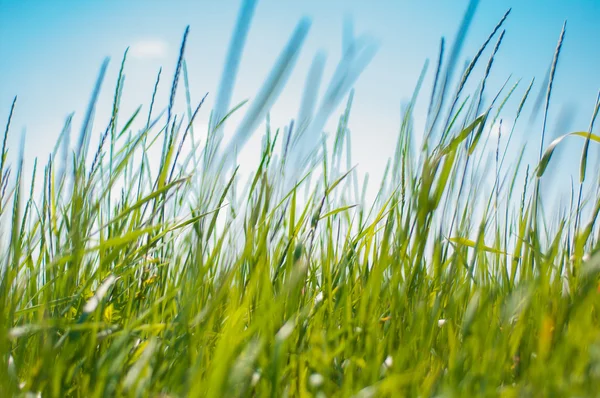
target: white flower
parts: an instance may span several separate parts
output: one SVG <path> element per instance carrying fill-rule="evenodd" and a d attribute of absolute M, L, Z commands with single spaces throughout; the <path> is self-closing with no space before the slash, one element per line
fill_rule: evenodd
<path fill-rule="evenodd" d="M 387 356 L 384 362 L 385 366 L 389 368 L 393 365 L 393 358 L 391 356 Z"/>
<path fill-rule="evenodd" d="M 315 373 L 309 377 L 309 383 L 313 388 L 317 388 L 321 386 L 322 385 L 324 381 L 324 377 L 321 374 Z"/>
<path fill-rule="evenodd" d="M 380 371 L 380 377 L 384 377 L 388 370 L 393 364 L 393 360 L 391 356 L 387 356 L 383 363 L 381 364 Z"/>
<path fill-rule="evenodd" d="M 591 257 L 589 253 L 584 253 L 581 259 L 584 263 L 585 262 L 589 261 Z M 569 259 L 570 259 L 571 262 L 573 262 L 577 259 L 576 258 L 575 254 L 572 254 Z"/>
<path fill-rule="evenodd" d="M 255 371 L 252 376 L 251 380 L 251 384 L 252 386 L 256 386 L 260 380 L 261 376 L 261 374 L 257 371 Z"/>
<path fill-rule="evenodd" d="M 438 327 L 442 327 L 446 324 L 447 320 L 445 319 L 439 319 L 437 325 L 438 323 Z"/>

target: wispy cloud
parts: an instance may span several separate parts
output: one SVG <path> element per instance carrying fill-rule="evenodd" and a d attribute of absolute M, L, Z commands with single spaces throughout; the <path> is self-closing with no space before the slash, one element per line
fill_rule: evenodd
<path fill-rule="evenodd" d="M 135 58 L 142 59 L 157 59 L 165 57 L 167 53 L 168 47 L 168 43 L 161 39 L 144 39 L 136 42 L 131 46 L 130 51 L 131 56 Z"/>

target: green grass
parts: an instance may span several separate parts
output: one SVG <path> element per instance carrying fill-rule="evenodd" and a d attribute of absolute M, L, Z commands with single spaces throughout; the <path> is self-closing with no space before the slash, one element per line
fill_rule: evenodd
<path fill-rule="evenodd" d="M 540 158 L 528 163 L 518 155 L 506 165 L 506 152 L 516 152 L 508 131 L 497 139 L 489 134 L 506 102 L 520 104 L 512 122 L 517 125 L 533 86 L 512 82 L 484 109 L 481 95 L 502 35 L 472 96 L 462 93 L 481 54 L 502 25 L 503 19 L 464 73 L 454 97 L 446 95 L 446 78 L 454 66 L 439 62 L 426 132 L 413 132 L 412 113 L 422 78 L 403 117 L 397 146 L 372 204 L 365 201 L 366 181 L 361 183 L 351 161 L 351 138 L 347 129 L 352 100 L 351 86 L 374 53 L 370 43 L 353 49 L 334 78 L 322 104 L 315 106 L 323 61 L 318 55 L 310 73 L 301 121 L 278 130 L 267 124 L 260 163 L 246 184 L 231 167 L 233 154 L 263 120 L 299 50 L 308 25 L 302 20 L 257 100 L 252 103 L 227 152 L 219 151 L 225 115 L 213 120 L 207 133 L 190 127 L 202 104 L 191 107 L 183 44 L 166 115 L 153 111 L 154 95 L 148 113 L 119 114 L 125 57 L 116 87 L 112 116 L 96 151 L 88 154 L 94 106 L 107 64 L 103 66 L 77 145 L 71 154 L 67 140 L 71 119 L 47 163 L 36 162 L 32 176 L 24 176 L 22 160 L 9 166 L 6 145 L 11 120 L 6 127 L 0 170 L 0 211 L 3 221 L 0 291 L 0 397 L 41 393 L 42 397 L 319 396 L 594 396 L 600 389 L 600 274 L 599 229 L 595 222 L 600 209 L 596 171 L 587 167 L 589 145 L 600 141 L 600 137 L 591 134 L 599 103 L 595 103 L 590 129 L 572 134 L 583 142 L 580 179 L 572 204 L 547 215 L 540 184 L 559 140 L 541 149 Z M 331 141 L 322 142 L 319 134 L 328 116 L 342 98 L 348 101 Z M 177 115 L 173 104 L 179 81 L 187 92 L 187 111 Z M 560 49 L 558 45 L 546 98 L 546 114 Z M 225 113 L 230 96 L 224 91 L 218 112 Z M 422 146 L 415 147 L 416 135 L 427 137 Z M 190 152 L 183 143 L 191 141 L 197 148 Z M 148 158 L 153 150 L 161 155 L 159 160 Z M 486 195 L 484 185 L 491 180 L 493 187 Z M 246 111 L 243 103 L 232 112 Z"/>

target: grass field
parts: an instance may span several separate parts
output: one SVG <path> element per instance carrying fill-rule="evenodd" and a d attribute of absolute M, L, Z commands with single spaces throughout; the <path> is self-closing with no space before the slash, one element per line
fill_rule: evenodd
<path fill-rule="evenodd" d="M 504 162 L 507 152 L 517 153 L 509 130 L 491 134 L 503 106 L 510 101 L 520 105 L 510 124 L 519 127 L 523 105 L 531 100 L 533 83 L 520 81 L 482 99 L 486 80 L 502 38 L 502 20 L 451 91 L 444 78 L 456 60 L 438 63 L 434 90 L 430 97 L 419 92 L 420 81 L 401 121 L 397 147 L 372 203 L 365 202 L 366 181 L 360 181 L 351 161 L 351 139 L 347 128 L 352 102 L 352 83 L 372 55 L 369 47 L 352 47 L 358 58 L 341 62 L 359 68 L 342 68 L 323 105 L 314 109 L 314 81 L 307 81 L 306 118 L 278 130 L 267 123 L 261 160 L 248 181 L 239 177 L 233 154 L 263 120 L 299 50 L 307 28 L 301 21 L 264 88 L 250 105 L 215 107 L 209 131 L 193 131 L 192 120 L 204 108 L 188 101 L 186 113 L 174 113 L 175 90 L 188 90 L 184 39 L 166 113 L 153 109 L 154 95 L 145 114 L 121 115 L 119 109 L 123 78 L 117 80 L 112 116 L 95 150 L 89 150 L 93 112 L 106 64 L 102 68 L 81 133 L 72 151 L 68 142 L 70 119 L 48 162 L 36 161 L 32 175 L 23 175 L 23 153 L 16 164 L 8 164 L 6 142 L 11 130 L 8 120 L 0 168 L 2 234 L 0 294 L 0 396 L 87 397 L 378 396 L 594 396 L 600 389 L 600 266 L 598 217 L 600 200 L 597 170 L 588 165 L 588 152 L 600 139 L 591 133 L 600 103 L 590 104 L 590 129 L 572 133 L 570 139 L 582 142 L 581 172 L 572 194 L 572 203 L 548 215 L 540 185 L 559 141 L 545 141 L 546 115 L 544 119 L 539 158 Z M 227 150 L 221 150 L 220 133 L 230 110 L 247 113 Z M 342 99 L 347 105 L 329 141 L 320 140 L 321 123 Z M 426 132 L 413 130 L 412 111 L 417 99 L 431 102 Z M 548 112 L 562 34 L 548 80 L 544 110 Z M 471 75 L 476 62 L 487 65 L 483 76 Z M 477 83 L 475 93 L 464 94 L 467 81 Z M 486 196 L 481 186 L 491 181 L 493 188 Z M 423 137 L 424 145 L 414 145 L 416 136 Z"/>

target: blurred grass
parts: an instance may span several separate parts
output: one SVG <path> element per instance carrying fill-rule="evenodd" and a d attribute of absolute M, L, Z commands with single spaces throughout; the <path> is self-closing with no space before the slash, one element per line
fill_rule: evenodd
<path fill-rule="evenodd" d="M 144 127 L 136 132 L 132 127 L 143 114 L 119 115 L 126 53 L 116 86 L 111 118 L 93 157 L 87 156 L 94 109 L 108 62 L 103 63 L 74 154 L 69 154 L 70 117 L 48 163 L 35 163 L 32 177 L 23 175 L 24 148 L 16 166 L 7 163 L 7 138 L 13 113 L 19 109 L 15 98 L 5 130 L 0 168 L 0 213 L 4 228 L 1 253 L 0 306 L 0 396 L 88 397 L 269 396 L 594 396 L 600 389 L 600 266 L 598 216 L 600 206 L 598 178 L 586 179 L 589 146 L 600 142 L 592 133 L 600 102 L 595 104 L 589 129 L 560 137 L 540 152 L 540 163 L 526 164 L 521 155 L 515 164 L 503 163 L 508 151 L 515 125 L 532 88 L 511 84 L 508 93 L 498 93 L 484 111 L 480 110 L 485 83 L 504 33 L 500 34 L 476 93 L 461 95 L 473 67 L 508 15 L 504 16 L 462 76 L 453 97 L 444 98 L 476 3 L 472 1 L 448 62 L 443 62 L 443 45 L 436 74 L 444 79 L 432 94 L 425 144 L 417 151 L 411 117 L 427 64 L 403 116 L 396 148 L 373 203 L 365 203 L 366 181 L 360 183 L 351 161 L 351 137 L 348 126 L 353 94 L 350 87 L 374 54 L 374 44 L 346 29 L 343 57 L 322 101 L 316 99 L 325 58 L 319 53 L 309 74 L 299 122 L 274 131 L 267 122 L 260 162 L 246 185 L 228 164 L 265 115 L 284 83 L 310 25 L 302 21 L 228 148 L 220 153 L 221 130 L 229 114 L 246 110 L 243 103 L 228 110 L 234 77 L 255 2 L 247 1 L 241 11 L 224 74 L 222 91 L 207 132 L 193 131 L 192 124 L 205 100 L 191 104 L 183 40 L 166 116 L 153 114 L 154 93 Z M 568 135 L 584 138 L 578 203 L 549 216 L 545 213 L 538 185 L 560 141 Z M 501 109 L 511 100 L 520 101 L 508 139 L 503 142 L 502 123 L 496 140 L 489 139 Z M 344 97 L 348 100 L 331 143 L 320 137 L 325 121 Z M 172 112 L 181 70 L 186 92 L 186 114 Z M 547 89 L 546 115 L 564 33 L 563 29 Z M 440 131 L 434 127 L 447 99 L 447 121 Z M 153 164 L 146 153 L 160 147 L 161 159 Z M 484 179 L 493 179 L 494 189 L 488 193 L 482 188 Z M 193 143 L 188 154 L 184 148 L 188 139 Z M 33 184 L 41 172 L 42 186 Z M 127 122 L 117 128 L 121 115 Z"/>

